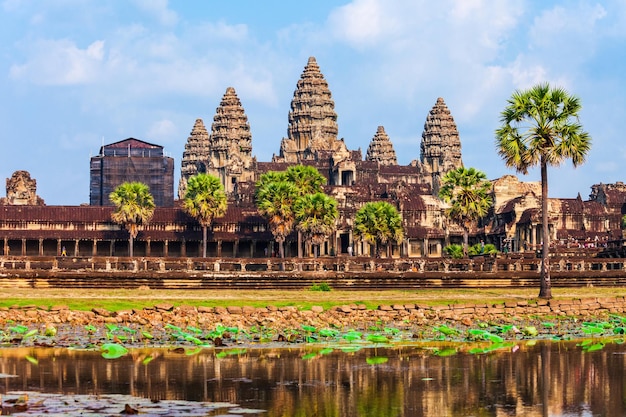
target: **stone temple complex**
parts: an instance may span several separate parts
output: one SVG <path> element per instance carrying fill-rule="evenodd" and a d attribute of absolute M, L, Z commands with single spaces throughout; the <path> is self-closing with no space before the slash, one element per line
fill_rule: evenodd
<path fill-rule="evenodd" d="M 381 125 L 374 130 L 365 156 L 358 150 L 350 150 L 338 135 L 338 119 L 330 88 L 314 58 L 309 58 L 294 91 L 287 122 L 287 137 L 277 141 L 278 152 L 269 162 L 258 161 L 253 155 L 253 139 L 245 108 L 233 87 L 227 88 L 216 110 L 209 130 L 201 118 L 195 120 L 185 144 L 177 193 L 179 199 L 170 204 L 169 193 L 174 187 L 170 180 L 160 192 L 167 198 L 157 208 L 151 222 L 141 230 L 135 241 L 135 256 L 196 257 L 201 253 L 202 232 L 198 222 L 182 211 L 180 204 L 190 177 L 201 172 L 212 174 L 221 180 L 229 199 L 227 215 L 215 220 L 209 236 L 208 255 L 220 257 L 263 257 L 275 251 L 272 235 L 256 208 L 254 198 L 255 183 L 264 172 L 284 170 L 295 163 L 313 166 L 328 179 L 325 192 L 337 199 L 340 215 L 336 231 L 319 249 L 322 256 L 345 255 L 352 246 L 356 255 L 371 255 L 373 248 L 353 240 L 352 224 L 356 211 L 368 201 L 386 201 L 397 207 L 403 217 L 405 240 L 391 249 L 392 257 L 440 257 L 446 244 L 462 242 L 462 228 L 445 220 L 445 204 L 437 197 L 442 177 L 449 171 L 463 166 L 460 136 L 452 115 L 443 98 L 438 98 L 425 119 L 418 157 L 406 166 L 398 164 L 393 142 Z M 7 184 L 7 198 L 0 200 L 0 244 L 4 254 L 57 255 L 64 246 L 75 256 L 127 255 L 128 233 L 110 220 L 112 208 L 103 203 L 97 192 L 105 183 L 92 175 L 92 205 L 76 207 L 47 206 L 36 196 L 35 183 L 28 174 L 18 170 Z M 492 243 L 502 250 L 533 251 L 541 244 L 540 183 L 520 182 L 513 174 L 492 181 L 493 206 L 488 216 L 471 231 L 471 240 Z M 626 210 L 626 185 L 618 183 L 594 185 L 588 201 L 581 198 L 549 199 L 550 234 L 556 245 L 597 245 L 621 237 L 621 219 Z M 127 142 L 122 141 L 102 148 L 100 159 L 110 153 L 132 152 Z M 294 256 L 298 253 L 296 232 L 287 239 L 286 256 Z M 158 146 L 130 138 L 135 148 Z M 136 159 L 134 175 L 142 175 L 139 163 L 148 162 Z M 116 170 L 117 181 L 124 180 L 124 173 Z M 92 174 L 101 167 L 92 160 Z M 131 162 L 115 160 L 119 166 Z"/>

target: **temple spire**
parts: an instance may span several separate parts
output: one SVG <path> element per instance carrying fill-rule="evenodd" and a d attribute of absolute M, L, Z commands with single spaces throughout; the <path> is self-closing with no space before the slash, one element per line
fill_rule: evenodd
<path fill-rule="evenodd" d="M 438 98 L 436 103 L 428 114 L 424 127 L 420 149 L 420 159 L 426 172 L 431 174 L 433 194 L 437 195 L 439 190 L 441 179 L 448 171 L 462 167 L 463 165 L 461 157 L 461 145 L 458 130 L 450 111 L 442 98 Z"/>
<path fill-rule="evenodd" d="M 365 158 L 368 161 L 375 161 L 383 165 L 397 165 L 397 160 L 395 151 L 391 142 L 383 126 L 378 126 L 377 131 L 370 143 Z"/>
<path fill-rule="evenodd" d="M 192 176 L 202 172 L 206 172 L 209 155 L 209 135 L 202 119 L 197 118 L 186 143 L 181 162 L 181 177 L 179 181 L 178 192 L 178 196 L 180 199 L 184 198 L 188 179 Z"/>
<path fill-rule="evenodd" d="M 346 150 L 343 142 L 337 139 L 338 130 L 337 115 L 334 109 L 334 102 L 328 85 L 314 57 L 310 57 L 297 85 L 293 96 L 289 118 L 288 137 L 282 140 L 279 158 L 275 157 L 276 161 L 298 163 L 304 160 L 314 160 L 316 152 L 323 151 L 337 152 Z"/>

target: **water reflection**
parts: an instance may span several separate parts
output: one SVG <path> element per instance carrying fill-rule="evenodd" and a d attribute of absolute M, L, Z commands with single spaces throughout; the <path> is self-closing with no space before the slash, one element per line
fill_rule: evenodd
<path fill-rule="evenodd" d="M 533 345 L 518 344 L 514 349 L 483 355 L 460 354 L 444 357 L 434 356 L 431 350 L 416 346 L 365 348 L 355 352 L 346 353 L 337 348 L 321 351 L 322 347 L 255 349 L 228 351 L 206 349 L 194 355 L 159 349 L 135 349 L 128 355 L 116 360 L 104 360 L 98 352 L 33 348 L 4 349 L 0 351 L 0 372 L 18 376 L 0 380 L 1 392 L 21 390 L 74 394 L 94 394 L 117 393 L 149 398 L 238 403 L 244 407 L 265 409 L 267 416 L 615 416 L 626 415 L 626 399 L 624 345 L 609 343 L 602 350 L 586 353 L 572 342 L 549 342 Z"/>

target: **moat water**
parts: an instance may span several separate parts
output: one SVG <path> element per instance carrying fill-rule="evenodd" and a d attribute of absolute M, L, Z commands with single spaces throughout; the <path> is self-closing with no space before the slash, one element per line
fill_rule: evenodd
<path fill-rule="evenodd" d="M 183 401 L 188 404 L 227 403 L 210 409 L 166 412 L 164 405 L 152 415 L 257 416 L 584 416 L 626 416 L 626 345 L 608 342 L 602 349 L 585 351 L 574 342 L 521 342 L 510 348 L 486 354 L 455 353 L 440 346 L 440 356 L 433 354 L 433 348 L 424 346 L 368 347 L 354 351 L 345 347 L 312 345 L 291 347 L 182 350 L 154 349 L 134 349 L 118 359 L 104 359 L 100 352 L 49 348 L 9 348 L 0 350 L 0 392 L 5 400 L 22 392 L 60 394 L 64 404 L 70 404 L 75 396 L 90 395 L 99 399 L 111 394 L 125 395 L 123 402 L 133 405 L 133 398 L 145 398 L 157 406 L 171 400 Z M 57 401 L 54 415 L 65 415 Z"/>

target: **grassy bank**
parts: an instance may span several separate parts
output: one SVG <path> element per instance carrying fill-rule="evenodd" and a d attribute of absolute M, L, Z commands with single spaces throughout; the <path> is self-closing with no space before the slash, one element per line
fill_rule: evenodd
<path fill-rule="evenodd" d="M 0 307 L 33 305 L 47 307 L 58 305 L 66 305 L 75 310 L 89 310 L 95 307 L 103 308 L 113 311 L 132 309 L 140 309 L 162 303 L 169 303 L 175 306 L 183 305 L 202 306 L 252 306 L 256 307 L 277 306 L 295 306 L 301 309 L 309 309 L 314 305 L 322 306 L 326 309 L 336 305 L 353 304 L 364 304 L 369 308 L 375 308 L 382 304 L 420 304 L 432 306 L 464 303 L 481 304 L 502 303 L 506 301 L 533 300 L 537 299 L 539 289 L 495 289 L 475 290 L 453 289 L 402 291 L 315 291 L 311 290 L 293 291 L 276 291 L 272 290 L 250 291 L 227 291 L 123 289 L 109 290 L 87 289 L 0 289 Z M 626 296 L 626 288 L 553 288 L 553 298 L 560 299 Z"/>

